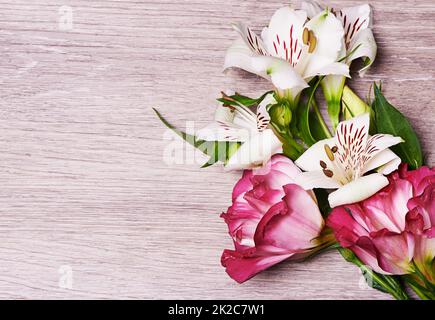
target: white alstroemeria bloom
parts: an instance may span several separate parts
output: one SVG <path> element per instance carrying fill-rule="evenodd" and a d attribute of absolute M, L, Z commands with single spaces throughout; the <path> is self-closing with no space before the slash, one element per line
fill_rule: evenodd
<path fill-rule="evenodd" d="M 327 139 L 318 142 L 308 149 L 295 163 L 306 172 L 301 174 L 298 183 L 306 189 L 320 188 L 331 189 L 339 189 L 329 194 L 329 203 L 332 208 L 342 205 L 361 201 L 371 196 L 388 184 L 388 179 L 383 176 L 397 169 L 400 163 L 400 158 L 388 148 L 404 141 L 400 138 L 385 134 L 377 134 L 369 137 L 370 115 L 367 113 L 340 123 L 337 128 L 335 138 Z M 365 174 L 376 169 L 377 173 Z"/>
<path fill-rule="evenodd" d="M 366 70 L 371 66 L 375 59 L 377 51 L 377 47 L 372 30 L 372 13 L 370 5 L 366 4 L 358 6 L 350 7 L 339 10 L 332 8 L 331 11 L 342 23 L 345 32 L 344 37 L 345 46 L 340 58 L 346 57 L 346 61 L 349 65 L 355 59 L 362 58 L 364 62 L 364 66 L 360 71 L 360 75 L 363 75 Z M 325 10 L 315 1 L 308 0 L 301 3 L 302 10 L 306 11 L 309 18 L 313 19 L 321 12 Z"/>
<path fill-rule="evenodd" d="M 276 153 L 282 153 L 282 143 L 269 126 L 270 117 L 266 109 L 268 105 L 277 103 L 272 94 L 268 94 L 258 106 L 256 114 L 248 108 L 240 104 L 234 106 L 220 105 L 217 109 L 215 115 L 215 121 L 211 124 L 200 130 L 196 134 L 197 138 L 207 141 L 219 141 L 242 142 L 242 144 L 239 148 L 229 159 L 225 165 L 225 170 L 233 170 L 250 169 L 262 166 Z"/>
<path fill-rule="evenodd" d="M 377 46 L 371 29 L 372 25 L 372 16 L 371 7 L 367 4 L 346 8 L 339 10 L 331 9 L 331 11 L 341 22 L 345 31 L 344 38 L 344 43 L 343 50 L 340 55 L 340 59 L 346 57 L 345 62 L 349 65 L 355 60 L 359 58 L 363 59 L 364 66 L 359 72 L 360 76 L 363 76 L 367 69 L 371 66 L 375 59 L 377 51 Z M 334 128 L 338 125 L 338 116 L 341 106 L 340 102 L 343 89 L 345 82 L 345 77 L 332 75 L 328 75 L 322 82 L 322 86 L 328 105 L 328 110 L 331 116 Z M 301 8 L 307 12 L 309 18 L 313 18 L 324 10 L 316 1 L 307 0 L 301 3 Z"/>
<path fill-rule="evenodd" d="M 308 86 L 308 82 L 316 75 L 332 75 L 349 76 L 349 67 L 344 63 L 337 62 L 340 53 L 343 49 L 343 42 L 344 30 L 340 21 L 332 14 L 326 10 L 319 13 L 307 22 L 307 12 L 300 10 L 295 10 L 289 7 L 285 7 L 276 11 L 271 19 L 269 27 L 264 28 L 260 38 L 250 28 L 242 24 L 233 25 L 235 29 L 240 34 L 241 38 L 235 41 L 227 51 L 224 68 L 236 67 L 261 76 L 271 81 L 276 88 L 278 93 L 293 102 L 297 101 L 299 93 Z"/>

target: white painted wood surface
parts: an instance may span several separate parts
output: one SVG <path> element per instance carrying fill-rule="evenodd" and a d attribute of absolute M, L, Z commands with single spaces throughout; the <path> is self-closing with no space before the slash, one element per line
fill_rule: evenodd
<path fill-rule="evenodd" d="M 163 152 L 170 141 L 164 140 L 165 130 L 150 108 L 157 107 L 176 124 L 184 128 L 186 120 L 194 120 L 197 128 L 210 121 L 219 90 L 235 90 L 255 96 L 270 87 L 265 81 L 236 70 L 224 76 L 221 69 L 225 50 L 236 36 L 229 26 L 231 22 L 241 20 L 248 22 L 258 30 L 285 1 L 181 0 L 170 1 L 0 0 L 0 298 L 138 298 L 155 299 L 160 298 L 321 299 L 381 299 L 389 297 L 360 285 L 362 281 L 356 268 L 344 262 L 336 252 L 330 252 L 304 264 L 282 263 L 243 285 L 238 285 L 227 277 L 219 261 L 222 249 L 232 247 L 225 226 L 218 214 L 229 206 L 232 187 L 238 178 L 238 174 L 224 174 L 220 166 L 202 170 L 195 164 L 166 165 L 163 161 Z M 375 11 L 375 30 L 380 52 L 377 62 L 365 79 L 353 79 L 352 86 L 364 96 L 373 80 L 382 80 L 386 96 L 408 116 L 421 137 L 429 165 L 434 161 L 435 59 L 435 6 L 432 0 L 382 1 L 371 1 Z M 63 5 L 71 6 L 73 21 L 71 31 L 66 23 Z M 72 289 L 63 288 L 67 267 L 72 267 Z M 336 1 L 328 4 L 351 5 L 361 1 Z"/>

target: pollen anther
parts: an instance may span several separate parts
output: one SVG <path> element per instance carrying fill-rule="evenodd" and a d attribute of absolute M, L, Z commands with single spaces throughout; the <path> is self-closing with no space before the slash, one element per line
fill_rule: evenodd
<path fill-rule="evenodd" d="M 328 157 L 330 161 L 334 161 L 335 158 L 333 153 L 330 147 L 328 146 L 330 145 L 325 144 L 325 147 L 324 145 L 325 152 Z"/>
<path fill-rule="evenodd" d="M 317 40 L 313 32 L 314 31 L 309 31 L 309 47 L 308 52 L 310 53 L 314 52 L 315 49 L 317 44 Z"/>
<path fill-rule="evenodd" d="M 330 178 L 333 177 L 333 172 L 330 170 L 324 169 L 323 172 L 325 175 L 326 176 Z"/>

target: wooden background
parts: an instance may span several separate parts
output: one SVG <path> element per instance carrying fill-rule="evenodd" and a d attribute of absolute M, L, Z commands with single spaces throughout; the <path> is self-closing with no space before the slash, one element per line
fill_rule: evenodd
<path fill-rule="evenodd" d="M 86 0 L 0 0 L 0 298 L 154 298 L 319 299 L 382 299 L 388 296 L 363 286 L 358 270 L 345 262 L 335 251 L 303 264 L 282 263 L 241 286 L 228 278 L 220 264 L 221 251 L 232 246 L 225 226 L 219 215 L 230 203 L 230 194 L 238 174 L 224 174 L 220 166 L 203 170 L 195 163 L 169 165 L 163 155 L 173 143 L 150 108 L 157 107 L 178 126 L 184 127 L 188 119 L 198 128 L 211 120 L 219 90 L 235 90 L 255 96 L 270 88 L 269 83 L 243 72 L 231 71 L 226 77 L 221 71 L 225 50 L 236 36 L 229 23 L 240 20 L 248 22 L 257 30 L 266 24 L 273 12 L 287 2 L 282 0 L 253 1 L 213 0 L 90 1 Z M 435 41 L 435 6 L 432 0 L 372 0 L 375 13 L 375 30 L 380 54 L 374 67 L 363 80 L 355 76 L 352 85 L 362 96 L 366 95 L 373 80 L 382 80 L 385 93 L 409 118 L 423 141 L 428 164 L 434 163 L 435 81 L 434 75 Z M 329 5 L 348 6 L 361 1 L 333 1 Z M 69 267 L 72 271 L 72 287 L 64 286 Z M 72 9 L 72 25 L 68 26 L 68 16 L 63 5 Z M 188 148 L 186 159 L 192 161 L 192 149 Z M 177 147 L 179 157 L 184 148 Z"/>

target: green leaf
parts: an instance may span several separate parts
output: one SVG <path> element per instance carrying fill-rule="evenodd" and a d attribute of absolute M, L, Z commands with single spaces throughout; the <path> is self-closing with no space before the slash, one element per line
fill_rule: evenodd
<path fill-rule="evenodd" d="M 231 156 L 237 151 L 241 144 L 240 142 L 214 141 L 206 141 L 198 139 L 193 135 L 188 134 L 176 128 L 172 125 L 154 108 L 153 109 L 159 118 L 167 127 L 173 131 L 185 141 L 202 152 L 210 157 L 209 160 L 201 167 L 204 168 L 208 167 L 219 161 L 226 163 Z"/>
<path fill-rule="evenodd" d="M 324 77 L 320 77 L 310 89 L 308 90 L 309 94 L 308 98 L 307 103 L 302 105 L 301 107 L 299 119 L 299 134 L 302 140 L 309 146 L 313 145 L 315 143 L 319 140 L 331 137 L 331 134 L 322 117 L 319 111 L 316 103 L 314 97 L 316 91 L 323 78 Z M 313 108 L 314 114 L 311 113 L 311 108 Z"/>
<path fill-rule="evenodd" d="M 374 105 L 376 128 L 379 133 L 389 134 L 401 137 L 405 142 L 391 148 L 401 159 L 404 162 L 409 164 L 410 168 L 415 169 L 423 165 L 423 156 L 419 140 L 415 132 L 406 117 L 387 101 L 376 84 L 374 86 L 375 98 Z"/>
<path fill-rule="evenodd" d="M 247 107 L 249 107 L 257 105 L 262 102 L 267 95 L 273 92 L 274 91 L 268 91 L 260 97 L 256 99 L 241 95 L 237 93 L 233 95 L 229 96 L 222 92 L 222 98 L 218 98 L 217 100 L 222 103 L 228 105 L 236 105 L 241 104 Z"/>

